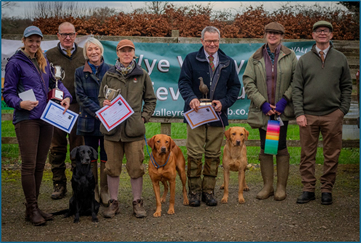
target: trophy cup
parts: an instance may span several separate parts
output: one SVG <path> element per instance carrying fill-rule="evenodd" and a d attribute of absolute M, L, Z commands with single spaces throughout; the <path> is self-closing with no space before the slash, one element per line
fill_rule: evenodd
<path fill-rule="evenodd" d="M 48 100 L 51 100 L 57 103 L 60 103 L 64 98 L 64 92 L 59 89 L 58 86 L 58 82 L 59 80 L 63 80 L 65 77 L 65 72 L 61 67 L 61 66 L 56 65 L 54 66 L 51 62 L 50 65 L 52 68 L 50 72 L 55 80 L 55 88 L 52 89 L 48 94 Z M 54 74 L 53 72 L 54 69 Z"/>
<path fill-rule="evenodd" d="M 122 89 L 117 89 L 117 90 L 110 88 L 106 85 L 105 85 L 103 90 L 105 99 L 112 101 L 112 100 L 120 94 L 121 90 Z"/>
<path fill-rule="evenodd" d="M 203 94 L 203 98 L 200 99 L 200 106 L 211 105 L 212 103 L 212 101 L 211 100 L 207 98 L 207 93 L 208 95 L 209 90 L 206 84 L 204 84 L 203 79 L 202 77 L 199 77 L 200 82 L 199 89 L 202 94 Z"/>

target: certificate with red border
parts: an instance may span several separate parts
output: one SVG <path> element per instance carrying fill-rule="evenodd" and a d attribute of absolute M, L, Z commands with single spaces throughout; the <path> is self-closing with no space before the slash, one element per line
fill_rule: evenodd
<path fill-rule="evenodd" d="M 197 112 L 193 109 L 184 113 L 184 116 L 191 128 L 192 129 L 193 129 L 199 126 L 210 122 L 219 121 L 219 117 L 217 115 L 212 105 L 207 105 L 205 106 L 200 106 Z"/>
<path fill-rule="evenodd" d="M 111 101 L 111 105 L 107 106 L 105 106 L 96 112 L 97 115 L 100 120 L 107 130 L 108 131 L 112 130 L 114 128 L 120 124 L 132 115 L 134 112 L 133 110 L 122 96 L 119 94 L 118 96 Z"/>

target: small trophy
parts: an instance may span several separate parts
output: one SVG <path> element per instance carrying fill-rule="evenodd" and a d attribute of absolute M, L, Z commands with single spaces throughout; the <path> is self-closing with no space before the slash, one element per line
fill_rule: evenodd
<path fill-rule="evenodd" d="M 65 77 L 65 72 L 61 67 L 61 66 L 56 65 L 54 66 L 51 62 L 50 65 L 52 68 L 50 72 L 55 80 L 56 85 L 48 94 L 48 100 L 51 100 L 57 103 L 60 103 L 64 98 L 64 92 L 59 89 L 58 86 L 58 82 L 59 80 L 63 80 Z M 53 72 L 54 69 L 54 74 Z"/>
<path fill-rule="evenodd" d="M 200 106 L 211 105 L 212 103 L 212 101 L 211 100 L 207 98 L 207 93 L 208 95 L 209 90 L 206 84 L 204 84 L 203 79 L 202 77 L 199 77 L 200 82 L 199 89 L 202 94 L 203 94 L 203 98 L 200 99 Z"/>
<path fill-rule="evenodd" d="M 122 89 L 117 89 L 117 90 L 110 88 L 106 85 L 105 85 L 103 90 L 105 99 L 112 101 L 112 100 L 120 94 L 121 90 Z"/>

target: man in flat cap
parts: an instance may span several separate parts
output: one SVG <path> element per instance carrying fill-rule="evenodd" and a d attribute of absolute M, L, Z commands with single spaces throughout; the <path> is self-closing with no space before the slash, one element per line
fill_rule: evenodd
<path fill-rule="evenodd" d="M 296 119 L 300 129 L 301 153 L 300 170 L 303 186 L 303 192 L 301 196 L 297 198 L 297 203 L 302 204 L 315 199 L 315 186 L 316 182 L 315 171 L 316 156 L 319 134 L 321 132 L 323 139 L 323 145 L 324 163 L 323 174 L 320 179 L 321 185 L 321 204 L 326 205 L 332 204 L 332 189 L 335 182 L 339 156 L 342 146 L 342 130 L 343 118 L 350 108 L 352 84 L 348 62 L 344 54 L 334 49 L 331 41 L 333 28 L 332 24 L 326 21 L 320 21 L 313 24 L 312 37 L 316 42 L 311 51 L 302 56 L 297 64 L 292 85 L 293 94 L 292 94 Z"/>

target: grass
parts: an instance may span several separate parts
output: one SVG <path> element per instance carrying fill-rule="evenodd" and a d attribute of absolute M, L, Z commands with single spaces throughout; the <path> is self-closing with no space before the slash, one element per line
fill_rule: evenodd
<path fill-rule="evenodd" d="M 17 144 L 2 144 L 2 163 L 4 164 L 19 163 L 19 149 Z M 341 164 L 359 164 L 359 148 L 343 148 L 340 155 L 339 162 Z M 173 123 L 171 126 L 171 137 L 174 139 L 186 139 L 186 124 L 182 123 Z M 258 155 L 260 151 L 260 147 L 248 147 L 247 150 L 248 164 L 259 164 Z M 1 129 L 2 131 L 2 136 L 7 137 L 15 137 L 15 132 L 14 127 L 11 121 L 2 121 Z M 150 138 L 154 135 L 160 133 L 160 123 L 146 123 L 146 137 Z M 301 148 L 297 147 L 289 147 L 288 149 L 291 157 L 290 162 L 292 164 L 300 164 L 300 154 Z M 299 129 L 297 125 L 289 125 L 288 129 L 287 138 L 289 140 L 299 140 Z M 247 124 L 232 124 L 225 129 L 231 126 L 244 126 L 249 132 L 249 139 L 255 140 L 259 140 L 259 133 L 257 129 L 253 129 Z M 316 164 L 323 164 L 323 148 L 318 148 L 316 158 Z M 144 149 L 145 157 L 145 161 L 149 161 L 149 155 L 146 148 Z M 185 146 L 181 146 L 181 149 L 186 158 L 187 152 Z M 66 161 L 70 162 L 69 154 L 68 152 Z M 123 162 L 126 160 L 123 157 Z M 223 153 L 223 146 L 222 148 L 222 155 Z"/>

